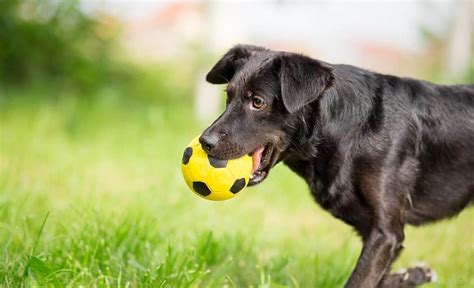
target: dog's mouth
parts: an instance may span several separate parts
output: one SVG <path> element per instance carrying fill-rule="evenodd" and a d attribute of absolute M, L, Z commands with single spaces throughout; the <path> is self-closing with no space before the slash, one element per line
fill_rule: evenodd
<path fill-rule="evenodd" d="M 265 145 L 262 145 L 256 148 L 253 152 L 249 154 L 253 160 L 253 165 L 251 173 L 249 180 L 249 186 L 258 184 L 264 180 L 267 176 L 269 171 L 272 166 L 274 150 L 273 146 L 269 144 Z"/>

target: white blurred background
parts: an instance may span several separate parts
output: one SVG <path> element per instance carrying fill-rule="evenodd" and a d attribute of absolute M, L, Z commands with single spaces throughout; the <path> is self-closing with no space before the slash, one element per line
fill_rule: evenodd
<path fill-rule="evenodd" d="M 466 81 L 462 77 L 473 63 L 473 25 L 474 5 L 470 0 L 419 1 L 243 1 L 123 1 L 106 0 L 102 1 L 82 1 L 81 5 L 85 10 L 119 22 L 124 29 L 122 41 L 128 52 L 137 60 L 147 63 L 181 57 L 193 49 L 198 49 L 208 55 L 213 55 L 212 60 L 206 59 L 198 78 L 196 97 L 197 114 L 202 118 L 212 117 L 218 108 L 215 99 L 218 94 L 216 88 L 203 84 L 204 75 L 218 56 L 237 43 L 245 43 L 265 46 L 269 48 L 301 52 L 332 63 L 352 64 L 385 73 L 422 78 L 439 82 Z"/>

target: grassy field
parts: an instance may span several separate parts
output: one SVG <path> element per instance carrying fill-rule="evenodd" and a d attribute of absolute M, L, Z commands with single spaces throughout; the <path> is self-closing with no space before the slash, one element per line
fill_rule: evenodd
<path fill-rule="evenodd" d="M 351 229 L 320 209 L 314 204 L 304 183 L 283 166 L 275 168 L 267 181 L 257 187 L 247 190 L 233 200 L 217 203 L 202 200 L 188 191 L 182 179 L 179 165 L 184 145 L 206 125 L 191 121 L 189 104 L 147 105 L 132 102 L 122 103 L 105 91 L 98 100 L 83 100 L 67 95 L 60 100 L 34 101 L 35 95 L 22 96 L 21 92 L 0 104 L 0 286 L 8 287 L 31 286 L 175 287 L 341 287 L 355 263 L 361 247 L 359 239 Z M 394 268 L 407 267 L 420 260 L 426 261 L 439 274 L 439 282 L 425 287 L 474 287 L 474 209 L 469 209 L 453 220 L 416 229 L 408 228 L 404 252 Z"/>

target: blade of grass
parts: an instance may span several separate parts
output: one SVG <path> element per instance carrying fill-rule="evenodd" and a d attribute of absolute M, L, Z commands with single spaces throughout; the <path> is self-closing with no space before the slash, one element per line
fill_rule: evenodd
<path fill-rule="evenodd" d="M 28 264 L 35 253 L 40 239 L 42 234 L 47 220 L 49 215 L 49 211 L 48 211 L 41 225 L 40 230 L 34 243 L 30 254 L 28 257 L 27 264 L 24 269 L 23 276 L 23 278 L 26 278 L 28 275 L 28 268 L 29 268 Z"/>
<path fill-rule="evenodd" d="M 47 282 L 51 281 L 54 287 L 63 287 L 63 286 L 57 277 L 55 272 L 42 260 L 34 256 L 36 252 L 41 236 L 43 233 L 45 225 L 49 216 L 49 210 L 44 218 L 37 236 L 32 248 L 23 272 L 22 282 L 24 282 L 28 276 L 28 270 L 30 269 L 35 272 L 39 274 L 41 278 L 45 279 Z"/>

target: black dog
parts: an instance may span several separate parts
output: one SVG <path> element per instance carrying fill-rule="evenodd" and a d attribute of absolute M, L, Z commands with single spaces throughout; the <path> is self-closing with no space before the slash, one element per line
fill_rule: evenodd
<path fill-rule="evenodd" d="M 356 267 L 345 287 L 413 287 L 432 280 L 431 270 L 415 266 L 404 273 L 390 274 L 390 267 L 401 251 L 405 224 L 418 225 L 455 215 L 474 201 L 474 85 L 443 86 L 413 79 L 384 75 L 347 65 L 333 65 L 298 54 L 268 50 L 260 47 L 241 45 L 229 50 L 207 75 L 207 81 L 214 84 L 227 84 L 227 109 L 202 135 L 200 141 L 204 149 L 212 156 L 229 160 L 247 154 L 253 155 L 254 165 L 249 186 L 263 182 L 272 167 L 281 161 L 306 180 L 315 199 L 322 207 L 357 230 L 363 241 L 363 248 Z"/>

